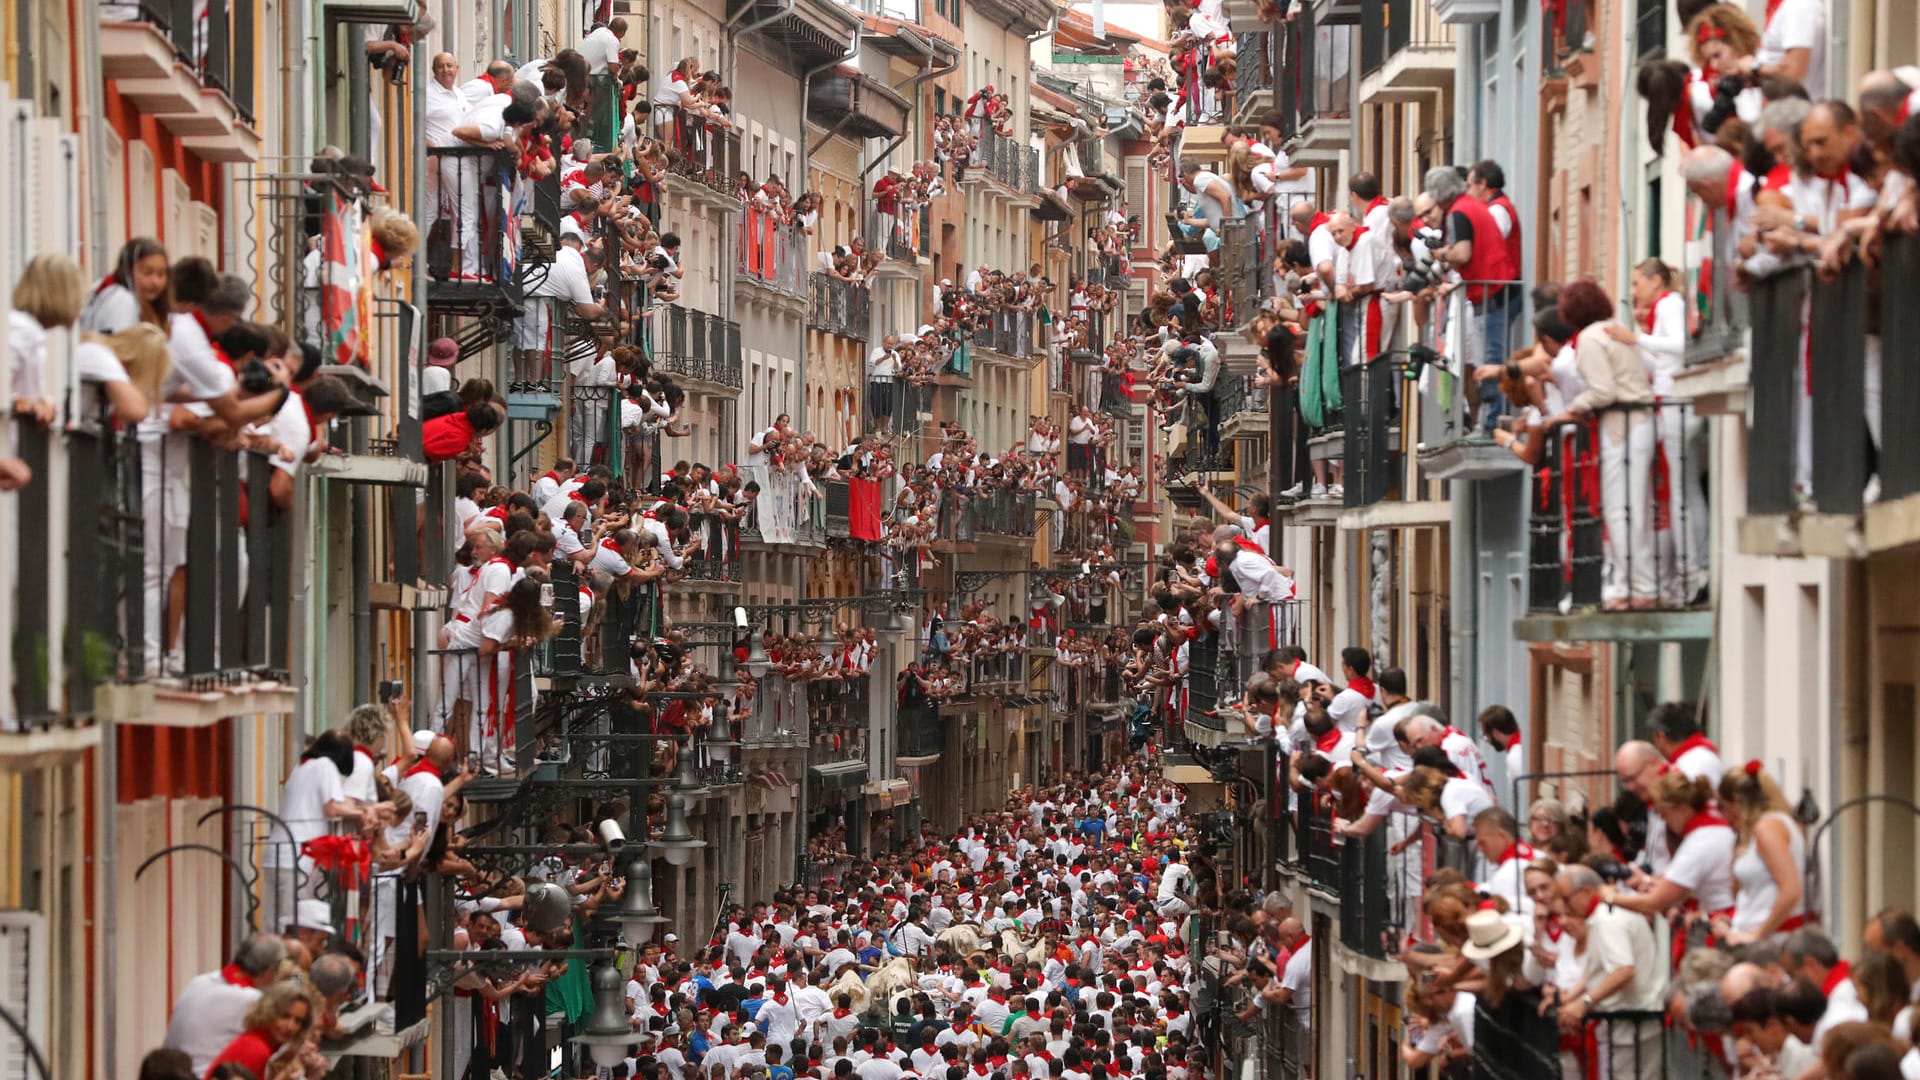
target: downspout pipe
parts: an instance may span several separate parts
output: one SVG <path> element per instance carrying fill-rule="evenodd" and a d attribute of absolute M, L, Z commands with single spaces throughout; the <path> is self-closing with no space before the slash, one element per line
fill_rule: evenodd
<path fill-rule="evenodd" d="M 911 76 L 892 88 L 895 92 L 900 93 L 912 103 L 913 109 L 916 113 L 920 104 L 915 91 L 919 85 L 932 78 L 950 73 L 957 69 L 957 62 L 937 67 L 933 66 L 933 49 L 931 41 L 926 41 L 923 51 L 926 55 L 928 67 Z M 876 168 L 887 160 L 891 154 L 906 138 L 905 132 L 891 141 L 859 175 L 862 182 Z"/>

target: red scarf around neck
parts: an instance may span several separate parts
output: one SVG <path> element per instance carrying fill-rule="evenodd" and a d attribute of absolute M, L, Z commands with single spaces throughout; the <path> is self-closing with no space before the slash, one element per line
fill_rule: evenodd
<path fill-rule="evenodd" d="M 1376 686 L 1372 680 L 1364 676 L 1356 676 L 1350 680 L 1345 689 L 1361 694 L 1370 701 L 1376 697 Z"/>
<path fill-rule="evenodd" d="M 1685 754 L 1695 749 L 1703 748 L 1717 756 L 1718 752 L 1717 747 L 1701 733 L 1696 732 L 1674 748 L 1670 761 L 1676 762 Z"/>
<path fill-rule="evenodd" d="M 1682 838 L 1690 834 L 1697 829 L 1716 826 L 1725 827 L 1730 827 L 1728 821 L 1720 814 L 1716 808 L 1710 806 L 1693 814 L 1682 827 L 1680 831 Z"/>
<path fill-rule="evenodd" d="M 1534 849 L 1524 842 L 1516 841 L 1506 848 L 1496 860 L 1496 865 L 1502 865 L 1516 858 L 1531 862 L 1535 856 Z"/>

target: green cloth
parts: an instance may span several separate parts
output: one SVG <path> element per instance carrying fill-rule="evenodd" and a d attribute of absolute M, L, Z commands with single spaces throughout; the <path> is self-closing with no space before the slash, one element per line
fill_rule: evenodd
<path fill-rule="evenodd" d="M 1338 346 L 1338 325 L 1339 303 L 1329 301 L 1320 315 L 1311 320 L 1308 325 L 1307 346 L 1299 381 L 1301 414 L 1313 429 L 1323 429 L 1333 414 L 1342 408 Z"/>
<path fill-rule="evenodd" d="M 569 1025 L 577 1025 L 593 1010 L 592 991 L 588 962 L 570 959 L 563 974 L 546 985 L 548 1009 L 564 1012 Z M 573 929 L 575 941 L 586 941 L 586 924 L 576 917 Z"/>

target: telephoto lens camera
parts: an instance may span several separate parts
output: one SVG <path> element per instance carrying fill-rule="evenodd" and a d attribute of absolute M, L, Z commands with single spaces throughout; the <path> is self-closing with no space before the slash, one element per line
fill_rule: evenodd
<path fill-rule="evenodd" d="M 255 396 L 273 391 L 276 387 L 273 377 L 263 362 L 257 358 L 253 358 L 241 365 L 237 372 L 237 382 L 242 392 L 248 396 Z"/>

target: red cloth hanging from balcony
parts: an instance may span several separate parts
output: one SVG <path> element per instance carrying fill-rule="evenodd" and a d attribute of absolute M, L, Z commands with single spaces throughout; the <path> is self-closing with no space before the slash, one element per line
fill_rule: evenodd
<path fill-rule="evenodd" d="M 881 537 L 881 496 L 879 480 L 854 478 L 849 480 L 849 533 L 852 538 L 865 541 L 878 542 Z"/>

